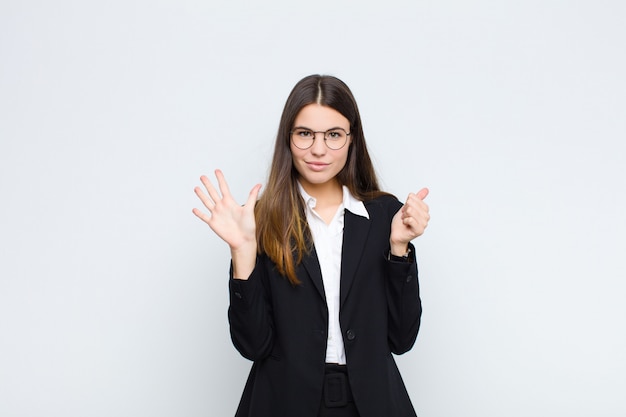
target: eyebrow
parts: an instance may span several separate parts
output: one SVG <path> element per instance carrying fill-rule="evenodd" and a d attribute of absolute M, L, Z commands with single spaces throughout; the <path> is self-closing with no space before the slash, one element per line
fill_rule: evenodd
<path fill-rule="evenodd" d="M 325 132 L 331 130 L 337 129 L 341 129 L 347 132 L 345 128 L 338 126 L 329 128 L 323 131 L 316 131 L 313 129 L 308 127 L 302 126 L 294 126 L 293 130 L 294 129 L 305 129 L 310 131 L 321 132 Z"/>

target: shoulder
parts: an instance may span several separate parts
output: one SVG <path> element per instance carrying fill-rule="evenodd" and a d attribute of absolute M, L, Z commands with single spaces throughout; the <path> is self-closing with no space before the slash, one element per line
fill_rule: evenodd
<path fill-rule="evenodd" d="M 385 194 L 377 197 L 373 199 L 369 200 L 363 202 L 369 214 L 373 216 L 380 215 L 385 215 L 392 217 L 401 208 L 403 204 L 393 195 L 389 194 Z"/>

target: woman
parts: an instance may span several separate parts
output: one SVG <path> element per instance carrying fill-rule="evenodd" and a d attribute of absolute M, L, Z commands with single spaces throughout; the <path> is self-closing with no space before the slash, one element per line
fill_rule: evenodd
<path fill-rule="evenodd" d="M 232 254 L 229 318 L 232 341 L 241 354 L 254 362 L 236 416 L 299 417 L 332 416 L 399 417 L 416 416 L 392 355 L 405 353 L 413 346 L 420 326 L 421 308 L 414 248 L 410 241 L 423 233 L 429 219 L 428 207 L 423 200 L 428 193 L 427 189 L 409 195 L 404 205 L 392 196 L 381 191 L 367 150 L 357 105 L 348 87 L 336 77 L 313 75 L 298 81 L 287 100 L 280 122 L 267 188 L 256 202 L 261 185 L 255 185 L 243 207 L 234 201 L 221 171 L 216 171 L 219 192 L 204 175 L 200 178 L 208 193 L 196 186 L 195 191 L 209 213 L 194 209 L 194 213 L 228 244 Z"/>

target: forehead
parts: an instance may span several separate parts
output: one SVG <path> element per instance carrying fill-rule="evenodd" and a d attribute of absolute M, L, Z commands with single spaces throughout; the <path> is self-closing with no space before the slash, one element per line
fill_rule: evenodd
<path fill-rule="evenodd" d="M 340 113 L 332 108 L 314 103 L 303 107 L 297 115 L 294 122 L 294 126 L 305 127 L 315 130 L 326 130 L 330 128 L 339 127 L 343 128 L 347 130 L 349 127 L 349 121 Z"/>

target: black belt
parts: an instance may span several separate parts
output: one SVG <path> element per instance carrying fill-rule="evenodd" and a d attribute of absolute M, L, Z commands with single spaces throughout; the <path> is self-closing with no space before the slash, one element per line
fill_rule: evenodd
<path fill-rule="evenodd" d="M 346 406 L 349 402 L 353 402 L 353 398 L 348 378 L 346 365 L 332 364 L 325 364 L 325 372 L 323 392 L 326 407 L 341 407 Z"/>

